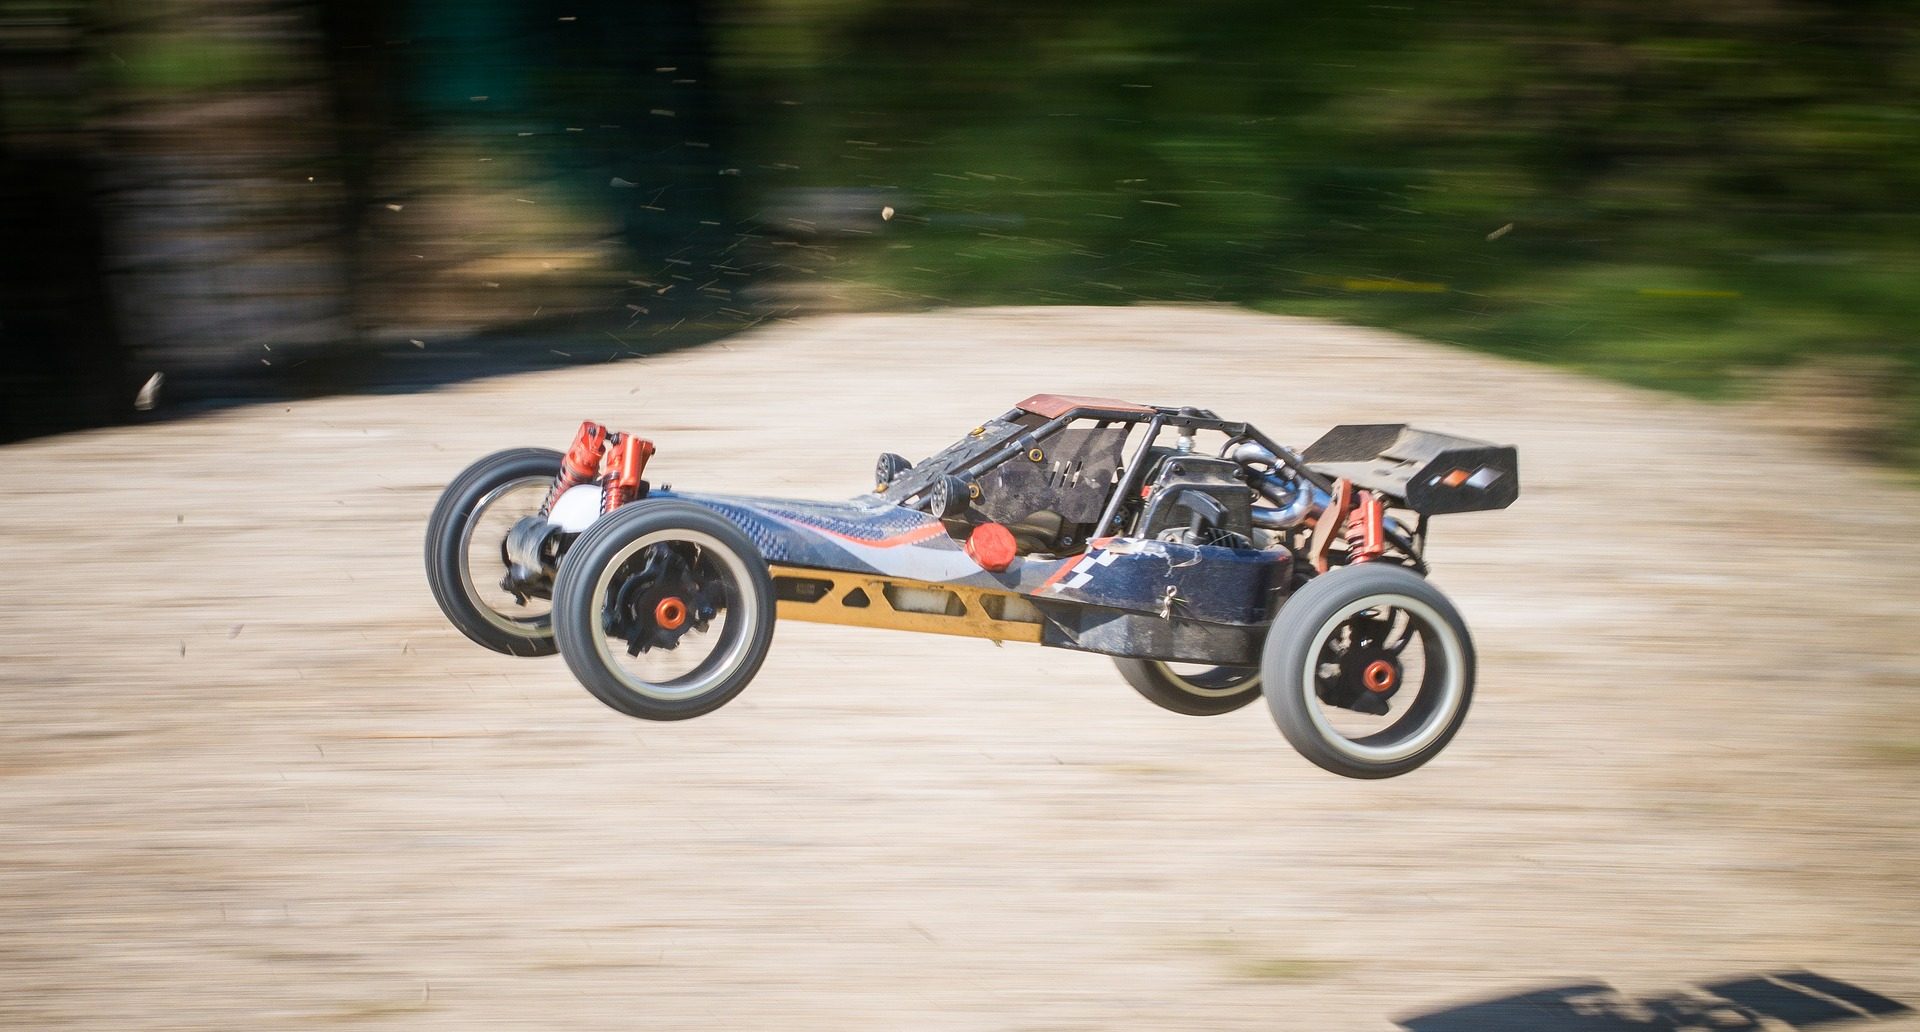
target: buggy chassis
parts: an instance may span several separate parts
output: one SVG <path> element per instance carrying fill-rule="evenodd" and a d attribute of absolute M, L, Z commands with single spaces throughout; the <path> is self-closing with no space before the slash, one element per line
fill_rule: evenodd
<path fill-rule="evenodd" d="M 1338 426 L 1302 452 L 1210 410 L 1036 394 L 919 464 L 882 454 L 873 492 L 839 504 L 676 491 L 643 480 L 653 443 L 586 422 L 565 454 L 530 448 L 478 461 L 447 488 L 428 527 L 427 566 L 436 598 L 454 625 L 483 646 L 514 655 L 562 654 L 584 685 L 610 707 L 638 718 L 681 719 L 718 709 L 757 672 L 777 618 L 1026 642 L 1111 655 L 1134 688 L 1165 709 L 1204 716 L 1230 711 L 1265 695 L 1284 734 L 1309 760 L 1348 777 L 1390 777 L 1428 762 L 1457 730 L 1473 690 L 1472 644 L 1457 610 L 1425 580 L 1428 519 L 1436 514 L 1505 508 L 1519 493 L 1514 449 L 1393 424 Z M 1197 447 L 1199 434 L 1225 438 L 1218 450 Z"/>

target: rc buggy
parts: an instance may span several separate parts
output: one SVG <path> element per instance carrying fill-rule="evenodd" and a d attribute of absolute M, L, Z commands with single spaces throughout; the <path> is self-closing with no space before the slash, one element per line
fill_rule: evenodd
<path fill-rule="evenodd" d="M 1264 696 L 1285 738 L 1311 762 L 1346 777 L 1381 778 L 1408 772 L 1435 757 L 1462 724 L 1473 692 L 1474 647 L 1457 609 L 1425 579 L 1424 545 L 1431 516 L 1508 507 L 1520 490 L 1515 449 L 1393 424 L 1338 426 L 1300 453 L 1210 411 L 1041 394 L 975 427 L 957 442 L 917 464 L 893 453 L 880 456 L 873 491 L 842 503 L 746 497 L 656 489 L 644 478 L 653 443 L 588 421 L 565 452 L 521 448 L 482 458 L 449 485 L 430 518 L 425 552 L 432 591 L 449 621 L 478 644 L 514 656 L 561 654 L 576 677 L 609 708 L 653 721 L 696 717 L 726 704 L 757 674 L 778 618 L 968 636 L 1109 654 L 1138 693 L 1167 710 L 1190 715 L 1225 714 Z"/>

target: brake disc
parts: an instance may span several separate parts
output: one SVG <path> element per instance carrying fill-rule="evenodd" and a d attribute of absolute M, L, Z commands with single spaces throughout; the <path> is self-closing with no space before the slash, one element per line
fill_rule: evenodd
<path fill-rule="evenodd" d="M 1394 611 L 1388 610 L 1382 615 L 1371 611 L 1353 616 L 1327 641 L 1316 664 L 1316 695 L 1327 704 L 1373 715 L 1383 715 L 1389 711 L 1391 698 L 1401 689 L 1404 671 L 1399 656 L 1411 639 L 1411 626 L 1402 634 L 1394 635 Z"/>

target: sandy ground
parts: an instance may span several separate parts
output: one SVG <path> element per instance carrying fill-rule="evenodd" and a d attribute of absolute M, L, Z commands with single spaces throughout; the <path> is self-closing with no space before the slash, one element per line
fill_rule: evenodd
<path fill-rule="evenodd" d="M 1754 411 L 1714 408 L 1370 331 L 1208 308 L 1008 310 L 810 319 L 657 359 L 483 381 L 423 395 L 321 399 L 0 448 L 10 603 L 0 618 L 0 1025 L 8 1028 L 1095 1029 L 1386 1030 L 1467 1001 L 1574 983 L 1604 983 L 1645 1002 L 1740 973 L 1804 969 L 1920 1005 L 1920 495 L 1755 425 Z M 1138 699 L 1100 656 L 787 623 L 757 683 L 720 713 L 683 724 L 647 725 L 602 708 L 554 660 L 509 660 L 474 647 L 441 620 L 423 582 L 419 537 L 439 488 L 476 456 L 510 445 L 562 446 L 580 418 L 598 418 L 656 439 L 655 481 L 832 499 L 863 490 L 878 450 L 923 454 L 1039 389 L 1204 405 L 1303 444 L 1333 423 L 1403 420 L 1519 445 L 1526 488 L 1515 509 L 1440 520 L 1429 556 L 1478 637 L 1480 690 L 1465 730 L 1438 762 L 1406 778 L 1367 784 L 1325 775 L 1290 752 L 1261 706 L 1213 720 L 1173 716 Z M 1540 1018 L 1534 1029 L 1672 1029 L 1679 1023 L 1581 1023 Z M 1861 1026 L 1920 1030 L 1913 1015 Z"/>

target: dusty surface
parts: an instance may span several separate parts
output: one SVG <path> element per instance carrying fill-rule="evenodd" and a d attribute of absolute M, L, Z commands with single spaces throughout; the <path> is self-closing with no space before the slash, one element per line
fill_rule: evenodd
<path fill-rule="evenodd" d="M 327 399 L 0 448 L 10 602 L 0 624 L 0 1026 L 21 1028 L 1112 1029 L 1376 1030 L 1472 999 L 1588 981 L 1646 1000 L 1738 973 L 1803 968 L 1920 1005 L 1920 496 L 1716 409 L 1367 331 L 1209 309 L 1057 310 L 818 318 L 664 358 L 488 381 L 418 396 Z M 840 498 L 860 490 L 880 449 L 923 455 L 1021 395 L 1046 389 L 1208 405 L 1303 444 L 1332 422 L 1401 419 L 1520 445 L 1526 492 L 1512 511 L 1442 520 L 1430 556 L 1476 632 L 1483 667 L 1474 714 L 1446 756 L 1412 777 L 1370 784 L 1323 775 L 1290 752 L 1260 706 L 1209 721 L 1164 714 L 1133 695 L 1098 656 L 787 623 L 759 680 L 728 709 L 683 725 L 644 725 L 599 706 L 555 660 L 510 660 L 475 648 L 440 620 L 422 579 L 419 536 L 438 489 L 472 458 L 507 445 L 560 445 L 583 416 L 644 430 L 661 444 L 654 477 L 683 485 Z M 1677 1028 L 1650 1024 L 1540 1023 L 1542 1029 Z"/>

